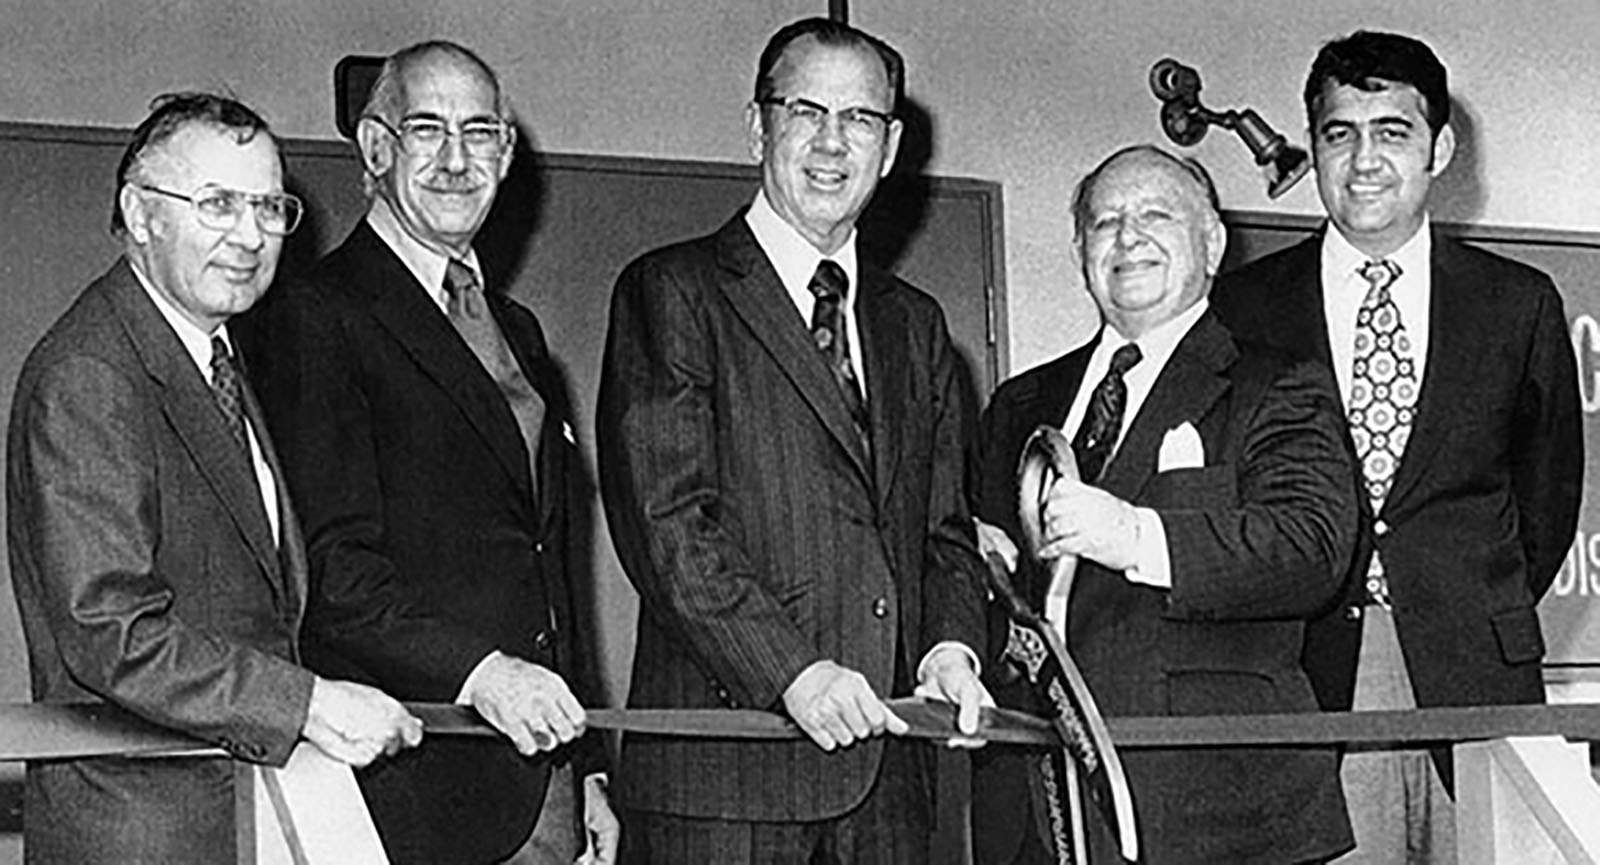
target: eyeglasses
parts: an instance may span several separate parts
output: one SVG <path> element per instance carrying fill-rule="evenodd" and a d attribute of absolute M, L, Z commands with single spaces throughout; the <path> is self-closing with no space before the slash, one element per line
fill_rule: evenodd
<path fill-rule="evenodd" d="M 806 136 L 814 135 L 823 128 L 830 114 L 838 118 L 844 135 L 851 140 L 869 142 L 876 141 L 885 134 L 890 124 L 896 119 L 893 114 L 862 107 L 852 107 L 833 110 L 810 100 L 799 97 L 770 97 L 757 100 L 760 105 L 778 107 L 789 124 Z"/>
<path fill-rule="evenodd" d="M 514 139 L 513 128 L 501 120 L 468 120 L 454 130 L 443 120 L 432 117 L 412 117 L 401 121 L 399 130 L 377 115 L 366 115 L 395 136 L 404 152 L 414 157 L 425 158 L 436 157 L 450 137 L 458 138 L 467 154 L 474 159 L 486 160 L 500 157 L 509 147 Z"/>
<path fill-rule="evenodd" d="M 221 232 L 231 231 L 237 226 L 247 207 L 253 210 L 257 228 L 264 233 L 280 236 L 291 234 L 300 222 L 304 209 L 301 201 L 296 196 L 286 193 L 253 194 L 210 184 L 202 186 L 191 195 L 186 195 L 151 185 L 137 184 L 138 188 L 190 203 L 201 226 Z"/>

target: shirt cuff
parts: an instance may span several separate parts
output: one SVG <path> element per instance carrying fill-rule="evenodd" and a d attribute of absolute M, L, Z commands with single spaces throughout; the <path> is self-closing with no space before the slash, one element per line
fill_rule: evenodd
<path fill-rule="evenodd" d="M 976 653 L 969 647 L 960 641 L 947 640 L 937 644 L 926 653 L 919 664 L 915 681 L 921 683 L 925 668 L 933 655 L 945 648 L 954 648 L 966 657 L 971 663 L 975 673 L 981 674 L 981 664 Z"/>
<path fill-rule="evenodd" d="M 1124 572 L 1129 582 L 1170 590 L 1172 583 L 1169 552 L 1163 524 L 1157 512 L 1149 508 L 1135 508 L 1137 538 L 1136 539 L 1135 565 Z"/>
<path fill-rule="evenodd" d="M 466 678 L 454 701 L 454 705 L 470 705 L 470 695 L 477 680 L 487 664 L 503 656 L 499 650 L 494 650 L 484 657 L 473 669 Z"/>

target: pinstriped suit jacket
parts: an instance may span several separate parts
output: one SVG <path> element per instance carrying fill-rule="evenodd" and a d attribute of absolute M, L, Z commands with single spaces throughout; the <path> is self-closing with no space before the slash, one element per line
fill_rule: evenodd
<path fill-rule="evenodd" d="M 1174 583 L 1170 592 L 1137 585 L 1091 561 L 1081 561 L 1069 606 L 1068 645 L 1102 712 L 1111 716 L 1217 715 L 1316 711 L 1316 701 L 1299 658 L 1305 620 L 1333 598 L 1353 549 L 1357 514 L 1353 468 L 1342 446 L 1342 420 L 1330 375 L 1315 366 L 1251 344 L 1239 344 L 1209 311 L 1178 344 L 1136 417 L 1132 418 L 1099 486 L 1126 501 L 1154 509 L 1162 516 Z M 1332 749 L 1151 750 L 1123 753 L 1148 863 L 1187 862 L 1276 863 L 1324 858 L 1348 847 L 1350 838 Z M 980 517 L 1019 539 L 1015 470 L 1024 440 L 1040 424 L 1061 425 L 1080 387 L 1093 343 L 1003 383 L 985 413 L 975 479 Z M 991 747 L 975 757 L 974 831 L 979 863 L 1006 862 L 1029 829 L 1024 761 L 1013 753 Z M 1158 471 L 1158 453 L 1165 433 L 1185 422 L 1193 424 L 1204 446 L 1205 466 Z M 1037 710 L 1030 693 L 1003 675 L 1010 666 L 996 657 L 985 666 L 997 702 Z M 1049 576 L 1036 566 L 1019 570 L 1020 590 L 1041 610 Z M 1003 625 L 990 631 L 1004 641 Z"/>
<path fill-rule="evenodd" d="M 863 674 L 879 695 L 890 695 L 898 650 L 908 672 L 932 644 L 948 639 L 982 645 L 981 574 L 960 483 L 964 428 L 969 418 L 955 354 L 936 302 L 893 277 L 862 267 L 857 304 L 873 442 L 872 459 L 864 453 L 836 385 L 741 212 L 715 234 L 647 254 L 622 272 L 613 295 L 598 407 L 599 470 L 612 538 L 641 602 L 630 706 L 781 708 L 781 693 L 807 665 L 827 657 Z M 629 807 L 683 815 L 766 821 L 813 820 L 841 814 L 863 800 L 878 772 L 882 742 L 868 742 L 828 755 L 811 743 L 683 742 L 628 735 L 624 740 L 619 794 Z"/>

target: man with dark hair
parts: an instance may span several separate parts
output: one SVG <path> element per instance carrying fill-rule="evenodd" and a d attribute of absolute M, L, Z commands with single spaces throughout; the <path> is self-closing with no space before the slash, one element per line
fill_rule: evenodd
<path fill-rule="evenodd" d="M 1026 439 L 1040 425 L 1057 426 L 1072 439 L 1080 479 L 1054 482 L 1043 503 L 1042 558 L 1078 556 L 1074 584 L 1062 587 L 1030 559 L 1019 563 L 1016 587 L 1062 634 L 1102 712 L 1125 717 L 1312 712 L 1317 704 L 1298 657 L 1305 620 L 1333 599 L 1352 553 L 1356 528 L 1355 488 L 1331 376 L 1314 364 L 1235 339 L 1208 309 L 1207 296 L 1227 242 L 1209 177 L 1198 164 L 1144 144 L 1119 150 L 1087 175 L 1074 194 L 1075 242 L 1087 284 L 1105 323 L 1091 343 L 1003 383 L 983 416 L 973 484 L 985 547 L 1017 561 L 1012 539 L 1021 537 L 1016 468 Z M 1179 749 L 1126 751 L 1121 755 L 1135 805 L 1143 863 L 1320 863 L 1352 846 L 1332 748 Z M 976 859 L 983 865 L 1033 865 L 1074 860 L 1064 774 L 1037 756 L 989 749 L 974 762 L 973 818 Z M 1029 634 L 1002 626 L 992 633 L 987 678 L 1001 704 L 1040 712 L 1045 706 L 1028 680 Z M 1121 861 L 1101 832 L 1090 831 L 1088 861 Z"/>
<path fill-rule="evenodd" d="M 366 685 L 323 679 L 298 665 L 297 636 L 307 590 L 304 547 L 268 430 L 233 358 L 227 322 L 259 300 L 272 281 L 283 239 L 299 222 L 300 202 L 284 192 L 277 145 L 260 116 L 236 101 L 205 93 L 159 98 L 121 160 L 113 227 L 125 245 L 123 259 L 85 290 L 28 355 L 13 400 L 7 455 L 7 524 L 13 581 L 28 647 L 35 700 L 53 703 L 104 702 L 222 747 L 239 760 L 281 766 L 302 737 L 338 760 L 359 766 L 420 740 L 421 724 L 392 699 Z M 24 847 L 28 863 L 217 863 L 237 860 L 233 761 L 219 758 L 101 758 L 29 764 L 26 777 Z"/>
<path fill-rule="evenodd" d="M 626 805 L 628 862 L 927 862 L 931 824 L 925 748 L 895 737 L 908 729 L 883 698 L 921 693 L 958 702 L 961 730 L 973 732 L 984 693 L 972 648 L 982 644 L 981 571 L 960 487 L 964 424 L 970 419 L 942 312 L 931 298 L 857 259 L 855 223 L 897 154 L 902 128 L 896 113 L 901 63 L 888 45 L 842 23 L 812 18 L 779 29 L 763 53 L 746 119 L 750 151 L 762 167 L 756 200 L 713 235 L 647 253 L 619 276 L 612 302 L 597 416 L 602 489 L 613 539 L 641 602 L 630 706 L 763 709 L 786 711 L 811 741 L 766 743 L 625 736 L 618 789 Z"/>
<path fill-rule="evenodd" d="M 1583 452 L 1576 373 L 1560 297 L 1548 276 L 1532 268 L 1457 242 L 1431 230 L 1426 202 L 1432 185 L 1450 163 L 1455 146 L 1445 69 L 1424 43 L 1402 35 L 1362 31 L 1324 45 L 1313 65 L 1304 91 L 1318 187 L 1330 224 L 1318 235 L 1225 277 L 1216 294 L 1217 311 L 1235 331 L 1330 363 L 1342 387 L 1350 446 L 1361 468 L 1362 542 L 1342 599 L 1308 629 L 1305 660 L 1323 708 L 1332 711 L 1543 702 L 1542 639 L 1535 606 L 1554 578 L 1573 539 L 1582 486 Z M 1399 751 L 1350 748 L 1342 768 L 1359 846 L 1351 862 L 1454 862 L 1449 751 Z"/>
<path fill-rule="evenodd" d="M 356 130 L 372 202 L 366 217 L 302 284 L 287 285 L 267 308 L 261 392 L 306 522 L 315 592 L 308 605 L 306 655 L 311 666 L 377 684 L 406 699 L 470 704 L 507 739 L 437 738 L 401 759 L 357 776 L 390 860 L 396 863 L 570 863 L 590 844 L 599 863 L 611 862 L 618 838 L 603 788 L 603 749 L 594 736 L 582 740 L 586 704 L 597 697 L 573 603 L 573 564 L 583 559 L 571 531 L 572 490 L 581 467 L 560 376 L 535 316 L 489 284 L 472 244 L 512 163 L 516 130 L 493 71 L 470 50 L 450 42 L 427 42 L 401 50 L 386 61 Z"/>

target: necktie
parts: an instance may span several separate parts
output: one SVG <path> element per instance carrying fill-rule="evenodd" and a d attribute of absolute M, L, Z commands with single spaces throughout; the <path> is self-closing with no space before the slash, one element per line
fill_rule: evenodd
<path fill-rule="evenodd" d="M 545 410 L 544 402 L 527 378 L 509 348 L 487 307 L 482 288 L 473 270 L 460 260 L 452 259 L 447 264 L 444 284 L 447 295 L 447 317 L 496 383 L 511 409 L 523 438 L 529 462 L 530 480 L 534 488 L 536 501 L 539 478 L 538 455 Z"/>
<path fill-rule="evenodd" d="M 211 342 L 212 352 L 211 365 L 212 375 L 211 386 L 214 397 L 229 430 L 248 461 L 252 459 L 243 404 L 242 387 L 239 372 L 234 362 L 227 343 L 219 336 L 213 336 Z"/>
<path fill-rule="evenodd" d="M 1120 347 L 1114 352 L 1108 371 L 1092 393 L 1084 418 L 1072 443 L 1078 464 L 1080 479 L 1086 483 L 1094 483 L 1099 479 L 1120 435 L 1127 396 L 1123 375 L 1143 358 L 1137 344 L 1129 343 Z"/>
<path fill-rule="evenodd" d="M 842 266 L 831 260 L 825 259 L 820 262 L 807 287 L 816 299 L 811 324 L 813 339 L 833 375 L 863 442 L 870 449 L 868 434 L 870 428 L 864 397 L 851 360 L 848 332 L 842 305 L 848 281 Z"/>
<path fill-rule="evenodd" d="M 1410 339 L 1389 289 L 1401 269 L 1389 260 L 1365 263 L 1358 271 L 1370 287 L 1358 312 L 1354 343 L 1352 384 L 1348 415 L 1351 432 L 1373 514 L 1379 513 L 1391 486 L 1411 430 L 1419 388 Z M 1389 595 L 1385 572 L 1379 555 L 1374 552 L 1365 585 L 1369 602 L 1389 606 Z"/>

